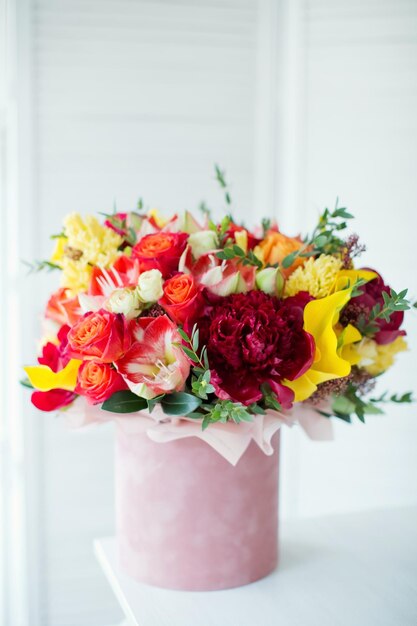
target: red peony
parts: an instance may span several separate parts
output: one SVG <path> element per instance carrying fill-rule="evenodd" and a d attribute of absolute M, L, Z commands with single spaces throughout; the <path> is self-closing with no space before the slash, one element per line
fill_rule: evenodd
<path fill-rule="evenodd" d="M 252 291 L 245 294 L 235 294 L 218 300 L 215 305 L 207 307 L 206 314 L 199 322 L 201 340 L 207 347 L 211 373 L 211 381 L 219 397 L 248 405 L 262 398 L 261 384 L 268 383 L 280 402 L 285 408 L 290 406 L 294 397 L 293 392 L 282 384 L 283 379 L 294 380 L 303 374 L 312 364 L 315 350 L 313 337 L 303 330 L 303 309 L 310 296 L 302 294 L 282 300 L 259 291 Z"/>
<path fill-rule="evenodd" d="M 107 363 L 110 363 L 122 357 L 125 352 L 129 349 L 131 341 L 128 323 L 122 314 L 115 314 L 100 308 L 100 311 L 87 313 L 83 316 L 77 324 L 72 327 L 68 334 L 68 341 L 67 354 L 73 358 L 84 360 L 95 360 Z"/>
<path fill-rule="evenodd" d="M 378 303 L 382 308 L 384 307 L 383 292 L 390 294 L 390 287 L 385 284 L 379 273 L 378 276 L 361 287 L 362 292 L 359 296 L 352 298 L 345 308 L 344 317 L 353 315 L 359 318 L 362 314 L 366 321 L 372 309 Z M 404 313 L 398 310 L 391 315 L 388 322 L 383 319 L 376 319 L 375 323 L 378 329 L 373 338 L 379 344 L 388 344 L 392 342 L 399 336 L 403 336 L 407 333 L 403 330 L 399 330 L 404 318 Z M 352 323 L 355 324 L 355 319 L 352 319 Z"/>
<path fill-rule="evenodd" d="M 59 343 L 55 344 L 51 342 L 46 343 L 43 347 L 41 356 L 37 358 L 39 364 L 48 366 L 52 371 L 57 372 L 64 368 L 70 359 L 65 353 L 67 344 L 67 337 L 70 327 L 66 325 L 61 327 L 57 337 Z M 53 411 L 68 405 L 76 398 L 76 393 L 61 389 L 55 389 L 46 392 L 36 391 L 32 393 L 31 400 L 35 407 L 43 411 Z"/>
<path fill-rule="evenodd" d="M 141 271 L 145 271 L 151 269 L 159 269 L 165 279 L 178 271 L 178 266 L 180 258 L 185 248 L 188 236 L 186 233 L 176 233 L 161 232 L 144 236 L 132 249 L 132 257 L 139 259 Z"/>

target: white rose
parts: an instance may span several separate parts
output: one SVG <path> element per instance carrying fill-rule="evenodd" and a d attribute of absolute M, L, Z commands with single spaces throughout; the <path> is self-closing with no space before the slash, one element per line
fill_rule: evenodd
<path fill-rule="evenodd" d="M 193 257 L 197 260 L 198 259 L 205 254 L 214 250 L 218 248 L 219 242 L 217 233 L 211 230 L 205 230 L 190 234 L 188 240 L 188 244 L 190 245 Z"/>
<path fill-rule="evenodd" d="M 146 303 L 156 302 L 163 294 L 162 284 L 163 285 L 162 275 L 160 271 L 156 269 L 152 269 L 144 272 L 139 277 L 138 284 L 135 290 L 141 302 Z"/>
<path fill-rule="evenodd" d="M 128 319 L 132 319 L 138 316 L 141 311 L 141 303 L 135 289 L 125 288 L 121 288 L 113 291 L 105 303 L 105 308 L 109 311 L 115 313 L 121 313 Z"/>
<path fill-rule="evenodd" d="M 257 272 L 256 277 L 256 286 L 261 290 L 266 293 L 270 295 L 276 295 L 280 296 L 282 292 L 284 281 L 282 274 L 278 268 L 269 267 L 261 270 Z"/>

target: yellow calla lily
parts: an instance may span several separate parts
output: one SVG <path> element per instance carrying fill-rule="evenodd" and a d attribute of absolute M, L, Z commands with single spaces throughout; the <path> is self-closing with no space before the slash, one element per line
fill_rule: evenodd
<path fill-rule="evenodd" d="M 377 277 L 376 273 L 370 270 L 353 269 L 349 270 L 340 270 L 337 274 L 332 290 L 333 293 L 353 286 L 359 280 L 363 280 L 367 282 Z"/>
<path fill-rule="evenodd" d="M 338 332 L 337 326 L 341 309 L 346 305 L 350 298 L 355 284 L 360 279 L 369 281 L 376 277 L 376 273 L 368 270 L 340 270 L 336 277 L 332 292 L 329 296 L 311 301 L 306 306 L 304 312 L 304 329 L 312 335 L 315 341 L 316 347 L 315 359 L 310 369 L 299 378 L 293 381 L 285 380 L 284 384 L 294 391 L 296 402 L 305 400 L 316 391 L 318 385 L 324 382 L 349 375 L 352 365 L 357 364 L 359 359 L 352 345 L 361 340 L 362 336 L 356 328 L 349 324 L 342 332 Z"/>
<path fill-rule="evenodd" d="M 352 288 L 339 291 L 321 299 L 313 300 L 306 305 L 304 312 L 304 329 L 312 335 L 315 341 L 316 347 L 315 359 L 310 369 L 298 379 L 291 381 L 287 380 L 283 383 L 295 392 L 295 401 L 301 401 L 306 399 L 316 390 L 318 385 L 329 380 L 346 376 L 350 373 L 351 363 L 344 358 L 343 346 L 338 345 L 338 336 L 336 329 L 340 311 L 350 299 Z M 348 334 L 352 337 L 352 332 L 349 328 Z M 358 340 L 362 337 L 359 332 Z"/>
<path fill-rule="evenodd" d="M 63 369 L 57 372 L 53 372 L 48 366 L 44 365 L 32 366 L 28 366 L 24 368 L 33 387 L 41 391 L 49 391 L 53 389 L 63 389 L 69 391 L 74 391 L 76 384 L 78 371 L 82 362 L 81 360 L 71 359 Z"/>
<path fill-rule="evenodd" d="M 338 338 L 338 352 L 341 357 L 350 363 L 350 365 L 355 365 L 360 362 L 360 357 L 354 347 L 354 345 L 362 339 L 362 335 L 357 328 L 350 324 L 343 329 Z"/>

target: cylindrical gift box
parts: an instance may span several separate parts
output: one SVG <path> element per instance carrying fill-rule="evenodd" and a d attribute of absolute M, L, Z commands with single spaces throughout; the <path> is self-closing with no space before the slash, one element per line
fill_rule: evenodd
<path fill-rule="evenodd" d="M 268 457 L 253 440 L 236 465 L 232 465 L 205 442 L 194 436 L 163 443 L 152 441 L 144 431 L 126 430 L 118 423 L 116 439 L 116 519 L 119 562 L 121 570 L 140 582 L 166 588 L 181 590 L 217 590 L 244 585 L 264 577 L 274 570 L 277 564 L 279 432 L 273 438 L 274 453 Z"/>

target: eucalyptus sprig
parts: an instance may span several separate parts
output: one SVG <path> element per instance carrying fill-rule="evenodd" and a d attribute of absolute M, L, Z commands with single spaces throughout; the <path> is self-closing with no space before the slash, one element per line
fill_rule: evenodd
<path fill-rule="evenodd" d="M 199 211 L 209 220 L 212 221 L 212 214 L 211 210 L 208 206 L 205 201 L 201 201 L 198 207 Z"/>
<path fill-rule="evenodd" d="M 395 403 L 399 404 L 410 403 L 415 401 L 412 396 L 412 392 L 407 392 L 401 395 L 397 394 L 390 395 L 385 391 L 380 397 L 372 398 L 367 401 L 360 397 L 357 387 L 351 382 L 343 394 L 333 397 L 330 412 L 319 410 L 317 412 L 326 417 L 336 417 L 350 423 L 354 415 L 365 424 L 365 415 L 380 415 L 385 412 L 378 404 Z"/>
<path fill-rule="evenodd" d="M 385 391 L 382 395 L 376 398 L 371 398 L 370 401 L 375 404 L 394 403 L 398 404 L 411 403 L 415 402 L 412 392 L 406 392 L 402 394 L 397 394 L 397 393 L 390 395 L 388 391 Z"/>
<path fill-rule="evenodd" d="M 215 169 L 216 179 L 218 182 L 220 186 L 224 191 L 226 204 L 230 206 L 231 204 L 231 198 L 228 185 L 225 179 L 225 172 L 221 170 L 219 166 L 215 163 Z"/>
<path fill-rule="evenodd" d="M 191 386 L 193 393 L 203 400 L 208 400 L 208 394 L 214 393 L 215 389 L 210 382 L 211 375 L 210 371 L 206 345 L 201 350 L 198 354 L 199 344 L 199 332 L 196 323 L 192 330 L 191 337 L 182 329 L 178 329 L 180 336 L 188 345 L 180 344 L 181 348 L 194 364 L 192 368 L 192 373 Z"/>
<path fill-rule="evenodd" d="M 276 395 L 272 390 L 268 383 L 261 384 L 261 390 L 263 394 L 263 399 L 266 407 L 278 411 L 282 411 L 282 406 L 279 402 Z"/>
<path fill-rule="evenodd" d="M 262 263 L 254 253 L 251 249 L 246 253 L 241 247 L 236 244 L 231 244 L 233 245 L 228 246 L 216 253 L 217 258 L 223 260 L 227 260 L 236 259 L 242 262 L 243 265 L 251 265 L 261 269 L 263 265 Z"/>
<path fill-rule="evenodd" d="M 335 234 L 347 228 L 347 220 L 353 219 L 353 215 L 348 212 L 346 208 L 342 208 L 338 207 L 338 200 L 337 198 L 334 211 L 331 212 L 327 207 L 320 216 L 319 220 L 311 235 L 306 237 L 303 245 L 297 250 L 289 254 L 283 260 L 281 265 L 285 268 L 289 268 L 298 257 L 303 257 L 318 256 L 322 254 L 333 254 L 340 251 L 343 246 L 343 240 Z"/>
<path fill-rule="evenodd" d="M 61 269 L 61 267 L 54 263 L 47 260 L 36 260 L 32 263 L 25 261 L 21 261 L 28 269 L 29 274 L 33 273 L 37 273 L 45 270 L 49 272 L 57 269 Z"/>
<path fill-rule="evenodd" d="M 382 292 L 383 304 L 378 303 L 374 305 L 369 314 L 361 314 L 359 317 L 356 325 L 361 334 L 367 336 L 373 336 L 379 329 L 378 320 L 389 321 L 391 316 L 396 312 L 405 311 L 410 309 L 410 303 L 406 298 L 408 290 L 406 288 L 397 294 L 392 287 L 389 293 L 384 291 Z"/>
<path fill-rule="evenodd" d="M 202 425 L 202 429 L 205 430 L 210 424 L 218 422 L 225 423 L 229 421 L 232 421 L 237 424 L 241 422 L 249 422 L 253 421 L 253 415 L 248 410 L 248 408 L 239 403 L 235 403 L 230 400 L 220 400 L 213 404 L 202 404 L 200 408 L 206 413 L 203 418 Z M 189 417 L 201 416 L 201 414 L 194 414 Z"/>

